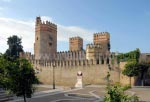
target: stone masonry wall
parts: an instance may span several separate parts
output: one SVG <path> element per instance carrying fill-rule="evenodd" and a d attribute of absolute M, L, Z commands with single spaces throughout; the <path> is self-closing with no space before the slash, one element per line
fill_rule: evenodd
<path fill-rule="evenodd" d="M 66 67 L 54 67 L 55 71 L 55 81 L 56 85 L 71 86 L 73 87 L 75 85 L 77 78 L 77 73 L 78 71 L 82 71 L 83 75 L 83 83 L 84 85 L 93 84 L 106 84 L 107 82 L 106 78 L 107 74 L 108 70 L 109 72 L 108 65 L 106 64 L 102 64 L 98 65 L 94 65 L 80 66 L 74 66 L 70 67 L 72 66 Z M 40 81 L 44 84 L 52 84 L 53 80 L 53 67 L 47 66 L 47 67 L 39 65 L 38 68 L 39 66 L 39 73 L 37 75 Z M 110 72 L 111 76 L 110 78 L 111 82 L 119 82 L 119 75 L 118 71 L 113 70 L 111 71 Z"/>

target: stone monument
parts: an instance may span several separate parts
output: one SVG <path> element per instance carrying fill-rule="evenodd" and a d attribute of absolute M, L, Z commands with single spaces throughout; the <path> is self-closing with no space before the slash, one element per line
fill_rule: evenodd
<path fill-rule="evenodd" d="M 76 88 L 82 88 L 83 87 L 82 78 L 83 75 L 81 71 L 78 71 L 77 76 L 77 83 L 75 85 Z"/>

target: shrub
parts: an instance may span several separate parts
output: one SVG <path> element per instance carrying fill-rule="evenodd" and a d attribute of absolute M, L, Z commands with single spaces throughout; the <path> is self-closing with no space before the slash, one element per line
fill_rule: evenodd
<path fill-rule="evenodd" d="M 107 94 L 104 99 L 104 102 L 139 102 L 139 101 L 138 97 L 134 95 L 132 96 L 130 96 L 124 93 L 124 91 L 130 88 L 130 86 L 129 85 L 124 87 L 120 87 L 122 86 L 119 84 L 109 85 L 108 83 L 107 88 Z"/>

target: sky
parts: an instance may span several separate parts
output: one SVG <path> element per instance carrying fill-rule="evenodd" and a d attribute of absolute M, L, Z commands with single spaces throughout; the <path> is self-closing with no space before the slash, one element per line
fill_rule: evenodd
<path fill-rule="evenodd" d="M 137 48 L 138 48 L 144 53 L 150 53 L 150 5 L 150 0 L 0 0 L 0 53 L 4 53 L 8 47 L 7 42 L 7 38 L 13 35 L 17 35 L 22 38 L 22 44 L 25 51 L 34 53 L 33 49 L 35 33 L 35 18 L 40 15 L 43 21 L 48 20 L 58 25 L 57 32 L 58 30 L 57 39 L 58 37 L 57 46 L 57 51 L 69 51 L 69 37 L 79 36 L 83 38 L 84 42 L 84 49 L 86 48 L 86 44 L 93 42 L 93 33 L 102 32 L 109 32 L 110 34 L 111 52 L 128 52 Z"/>

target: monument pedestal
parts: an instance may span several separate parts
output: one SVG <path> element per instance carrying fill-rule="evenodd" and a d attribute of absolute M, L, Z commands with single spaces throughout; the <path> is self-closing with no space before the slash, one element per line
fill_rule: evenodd
<path fill-rule="evenodd" d="M 80 70 L 77 74 L 77 83 L 75 85 L 76 88 L 82 88 L 83 87 L 82 78 L 82 72 Z"/>

